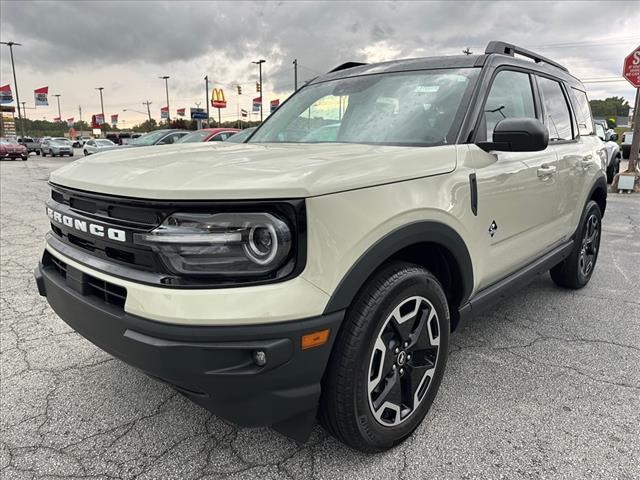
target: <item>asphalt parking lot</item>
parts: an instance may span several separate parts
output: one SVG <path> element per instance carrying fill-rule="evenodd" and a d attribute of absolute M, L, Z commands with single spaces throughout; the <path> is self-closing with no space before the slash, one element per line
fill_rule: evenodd
<path fill-rule="evenodd" d="M 51 170 L 73 159 L 31 157 L 28 162 L 1 162 L 0 207 L 1 312 L 0 475 L 4 479 L 58 478 L 293 479 L 550 478 L 640 478 L 640 195 L 610 195 L 602 242 L 596 271 L 589 286 L 577 292 L 556 289 L 547 275 L 453 334 L 447 374 L 430 414 L 409 441 L 388 453 L 369 456 L 349 450 L 317 426 L 308 444 L 298 444 L 268 429 L 239 429 L 207 413 L 170 389 L 99 350 L 67 327 L 38 295 L 32 273 L 42 251 L 43 237 L 48 228 L 43 203 L 48 194 L 47 179 Z"/>

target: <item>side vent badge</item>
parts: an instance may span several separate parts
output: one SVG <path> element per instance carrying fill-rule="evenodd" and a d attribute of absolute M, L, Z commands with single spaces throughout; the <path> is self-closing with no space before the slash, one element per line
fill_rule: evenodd
<path fill-rule="evenodd" d="M 489 233 L 492 238 L 493 238 L 498 228 L 498 226 L 495 220 L 493 220 L 488 230 Z"/>

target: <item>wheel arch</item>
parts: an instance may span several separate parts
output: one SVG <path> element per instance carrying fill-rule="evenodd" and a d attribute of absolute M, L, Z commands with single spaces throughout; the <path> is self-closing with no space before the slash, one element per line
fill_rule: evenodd
<path fill-rule="evenodd" d="M 607 193 L 607 183 L 606 176 L 600 176 L 596 181 L 592 187 L 587 198 L 587 202 L 592 200 L 596 202 L 600 208 L 601 216 L 604 217 L 606 207 Z M 578 228 L 580 227 L 578 224 Z"/>
<path fill-rule="evenodd" d="M 462 237 L 451 227 L 440 222 L 430 221 L 420 221 L 403 226 L 389 233 L 369 248 L 354 264 L 344 276 L 331 296 L 324 313 L 330 313 L 348 308 L 358 293 L 369 279 L 382 267 L 390 261 L 397 260 L 409 261 L 423 266 L 431 271 L 444 286 L 450 309 L 452 329 L 456 325 L 459 317 L 458 309 L 469 297 L 473 288 L 473 268 L 470 254 Z"/>

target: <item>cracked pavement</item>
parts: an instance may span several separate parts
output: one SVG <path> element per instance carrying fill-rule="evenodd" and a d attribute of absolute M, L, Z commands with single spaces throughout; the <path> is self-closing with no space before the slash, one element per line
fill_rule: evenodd
<path fill-rule="evenodd" d="M 31 157 L 28 162 L 1 162 L 0 207 L 1 312 L 0 333 L 0 478 L 8 480 L 70 478 L 117 479 L 292 479 L 551 478 L 640 478 L 640 195 L 610 195 L 597 267 L 590 284 L 580 291 L 559 290 L 546 274 L 453 334 L 447 371 L 434 405 L 422 424 L 405 444 L 381 455 L 364 455 L 344 447 L 317 425 L 308 444 L 299 444 L 268 429 L 244 429 L 235 427 L 195 405 L 170 389 L 106 354 L 71 330 L 38 295 L 32 272 L 39 259 L 48 225 L 43 204 L 48 194 L 47 179 L 50 171 L 71 160 Z"/>

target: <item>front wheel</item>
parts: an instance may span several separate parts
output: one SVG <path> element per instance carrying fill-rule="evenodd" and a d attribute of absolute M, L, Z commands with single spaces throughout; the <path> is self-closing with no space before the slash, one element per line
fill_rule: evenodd
<path fill-rule="evenodd" d="M 88 152 L 85 148 L 84 153 L 85 157 L 86 156 L 90 154 Z"/>
<path fill-rule="evenodd" d="M 336 341 L 323 383 L 320 411 L 321 423 L 336 437 L 353 448 L 365 452 L 375 452 L 391 448 L 409 437 L 425 417 L 437 393 L 446 364 L 450 326 L 447 302 L 441 285 L 431 273 L 422 267 L 410 263 L 396 262 L 383 269 L 365 285 L 347 312 L 342 328 Z"/>
<path fill-rule="evenodd" d="M 596 201 L 589 201 L 582 216 L 581 223 L 575 238 L 572 252 L 564 261 L 554 267 L 550 271 L 551 278 L 557 285 L 565 288 L 576 289 L 584 287 L 589 281 L 594 271 L 599 251 L 601 232 L 601 211 Z"/>

